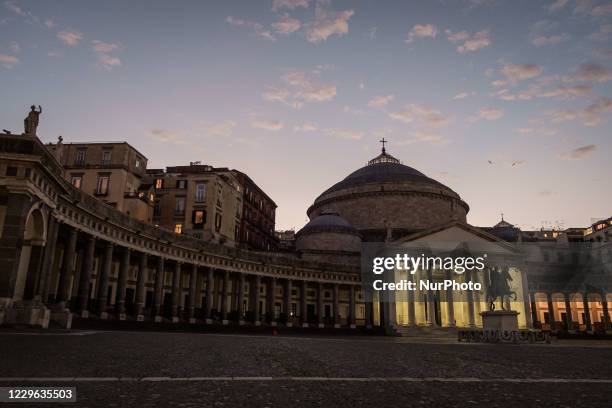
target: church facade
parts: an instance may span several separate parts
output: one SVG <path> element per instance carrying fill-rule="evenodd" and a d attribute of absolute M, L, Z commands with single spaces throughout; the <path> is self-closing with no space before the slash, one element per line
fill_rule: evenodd
<path fill-rule="evenodd" d="M 361 254 L 364 243 L 391 243 L 398 245 L 423 241 L 471 242 L 491 245 L 508 259 L 517 259 L 517 250 L 501 237 L 467 223 L 468 206 L 455 191 L 399 161 L 385 151 L 317 197 L 308 211 L 309 221 L 296 235 L 295 252 L 265 252 L 229 247 L 166 230 L 118 211 L 79 189 L 62 177 L 63 167 L 36 135 L 35 131 L 17 135 L 0 133 L 0 324 L 28 323 L 33 325 L 70 327 L 73 319 L 108 319 L 175 323 L 329 328 L 386 327 L 390 333 L 401 333 L 400 327 L 423 326 L 450 328 L 481 326 L 480 313 L 489 307 L 485 292 L 459 299 L 441 290 L 406 293 L 389 303 L 368 295 L 362 281 Z M 548 282 L 548 274 L 537 272 L 539 259 L 537 253 L 530 264 L 510 265 L 518 295 L 507 306 L 519 312 L 519 324 L 524 328 L 587 330 L 609 327 L 608 301 L 612 301 L 605 284 L 590 287 L 585 280 L 565 280 L 563 285 Z M 446 278 L 440 270 L 418 271 L 434 281 Z M 487 275 L 465 276 L 461 279 L 481 280 L 486 287 Z"/>

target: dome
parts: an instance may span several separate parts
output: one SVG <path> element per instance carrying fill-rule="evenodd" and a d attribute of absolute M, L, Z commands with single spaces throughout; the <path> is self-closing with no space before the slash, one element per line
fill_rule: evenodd
<path fill-rule="evenodd" d="M 296 235 L 301 235 L 305 233 L 332 231 L 353 233 L 357 234 L 357 230 L 347 221 L 336 212 L 331 210 L 323 210 L 321 214 L 309 221 Z"/>
<path fill-rule="evenodd" d="M 359 233 L 350 223 L 333 211 L 325 210 L 319 215 L 311 219 L 301 230 L 296 233 L 296 250 L 306 259 L 314 256 L 314 259 L 332 261 L 332 260 L 344 262 L 346 256 L 352 257 L 360 251 L 361 241 L 361 237 Z"/>
<path fill-rule="evenodd" d="M 370 160 L 367 165 L 355 171 L 323 192 L 306 212 L 312 221 L 304 229 L 312 223 L 335 222 L 345 221 L 359 232 L 365 241 L 378 241 L 386 239 L 389 228 L 394 238 L 455 220 L 466 222 L 466 217 L 469 207 L 452 189 L 409 166 L 403 164 L 383 148 L 381 154 Z M 330 210 L 335 211 L 334 220 L 326 218 L 318 220 Z"/>
<path fill-rule="evenodd" d="M 415 181 L 424 183 L 428 183 L 446 188 L 446 187 L 437 181 L 426 176 L 419 171 L 413 168 L 397 162 L 387 161 L 382 161 L 374 162 L 374 160 L 381 159 L 382 154 L 375 159 L 371 160 L 368 165 L 353 172 L 344 179 L 322 193 L 322 196 L 336 191 L 370 183 L 376 183 L 406 181 Z M 393 156 L 385 155 L 389 157 Z"/>

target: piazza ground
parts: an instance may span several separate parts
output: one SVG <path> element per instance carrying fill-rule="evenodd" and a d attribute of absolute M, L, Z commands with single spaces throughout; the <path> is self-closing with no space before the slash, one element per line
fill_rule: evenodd
<path fill-rule="evenodd" d="M 367 406 L 516 406 L 559 406 L 576 407 L 610 406 L 612 383 L 612 346 L 611 342 L 561 340 L 549 345 L 505 345 L 461 344 L 450 338 L 397 338 L 366 336 L 287 336 L 112 331 L 21 331 L 13 329 L 0 332 L 2 370 L 0 386 L 23 385 L 76 386 L 78 403 L 66 406 L 172 406 L 283 407 L 306 406 L 354 407 Z"/>

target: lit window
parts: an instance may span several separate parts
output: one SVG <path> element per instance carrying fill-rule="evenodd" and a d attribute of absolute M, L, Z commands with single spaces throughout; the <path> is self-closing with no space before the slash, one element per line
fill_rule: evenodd
<path fill-rule="evenodd" d="M 100 175 L 98 177 L 96 189 L 96 194 L 100 195 L 104 195 L 108 194 L 109 184 L 109 176 L 105 175 Z"/>
<path fill-rule="evenodd" d="M 163 187 L 163 179 L 160 178 L 155 180 L 155 189 L 162 189 Z"/>
<path fill-rule="evenodd" d="M 195 210 L 193 213 L 193 220 L 194 228 L 198 229 L 202 229 L 204 224 L 206 221 L 206 215 L 204 210 Z"/>
<path fill-rule="evenodd" d="M 138 168 L 136 169 L 140 168 L 140 160 L 136 159 L 135 164 L 135 168 Z"/>
<path fill-rule="evenodd" d="M 182 232 L 183 224 L 179 223 L 175 224 L 174 232 L 177 234 L 182 234 Z"/>
<path fill-rule="evenodd" d="M 176 184 L 176 188 L 179 189 L 185 189 L 187 184 L 187 181 L 185 180 L 177 180 Z"/>
<path fill-rule="evenodd" d="M 80 189 L 82 184 L 82 176 L 78 175 L 73 175 L 71 179 L 71 183 L 75 188 Z"/>
<path fill-rule="evenodd" d="M 203 183 L 198 183 L 196 184 L 195 197 L 195 201 L 198 202 L 203 202 L 205 199 L 205 184 Z"/>

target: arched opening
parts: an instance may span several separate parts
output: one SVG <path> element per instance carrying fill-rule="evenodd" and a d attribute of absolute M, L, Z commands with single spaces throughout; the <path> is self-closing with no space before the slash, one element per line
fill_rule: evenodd
<path fill-rule="evenodd" d="M 19 264 L 13 298 L 14 300 L 31 299 L 35 296 L 36 286 L 40 270 L 46 235 L 46 227 L 45 217 L 40 208 L 33 208 L 28 215 L 26 220 Z"/>

